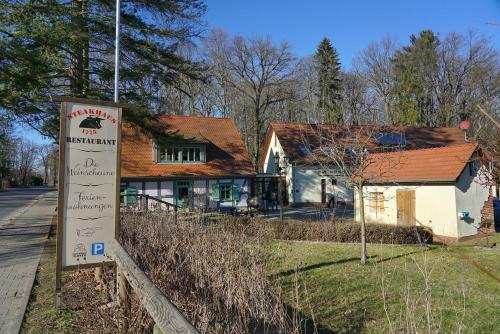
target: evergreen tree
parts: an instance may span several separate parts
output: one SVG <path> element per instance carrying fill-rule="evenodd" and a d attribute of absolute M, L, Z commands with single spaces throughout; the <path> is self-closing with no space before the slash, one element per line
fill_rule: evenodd
<path fill-rule="evenodd" d="M 395 85 L 394 91 L 396 96 L 396 107 L 391 116 L 392 123 L 400 125 L 431 126 L 437 126 L 438 119 L 435 94 L 435 86 L 439 68 L 438 63 L 438 51 L 439 41 L 437 36 L 431 30 L 426 30 L 421 32 L 418 36 L 412 35 L 410 39 L 411 44 L 397 51 L 393 60 Z"/>
<path fill-rule="evenodd" d="M 319 45 L 315 54 L 315 58 L 318 74 L 318 90 L 319 96 L 318 107 L 320 110 L 320 114 L 323 115 L 323 122 L 329 124 L 343 124 L 343 118 L 341 105 L 342 95 L 342 82 L 340 78 L 340 69 L 341 65 L 337 51 L 331 44 L 330 40 L 325 37 Z"/>
<path fill-rule="evenodd" d="M 56 138 L 58 129 L 58 107 L 49 101 L 50 95 L 66 95 L 111 100 L 113 93 L 115 21 L 115 0 L 60 0 L 48 1 L 26 0 L 24 1 L 0 1 L 0 107 L 45 135 Z M 121 100 L 158 110 L 166 97 L 161 93 L 164 87 L 175 82 L 181 73 L 196 77 L 196 68 L 176 53 L 177 48 L 199 33 L 199 19 L 206 9 L 202 0 L 131 0 L 122 3 L 121 14 L 121 41 L 120 94 Z"/>

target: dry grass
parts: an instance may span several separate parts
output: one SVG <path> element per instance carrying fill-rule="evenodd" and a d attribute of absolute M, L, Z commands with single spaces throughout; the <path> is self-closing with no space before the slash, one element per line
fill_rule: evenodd
<path fill-rule="evenodd" d="M 124 247 L 160 290 L 164 292 L 181 311 L 203 333 L 285 333 L 298 332 L 304 321 L 294 321 L 296 315 L 291 316 L 284 303 L 280 286 L 270 278 L 267 271 L 271 240 L 268 229 L 256 229 L 245 221 L 227 217 L 214 224 L 207 224 L 195 219 L 180 221 L 175 225 L 170 216 L 160 213 L 128 213 L 122 216 L 121 242 Z"/>

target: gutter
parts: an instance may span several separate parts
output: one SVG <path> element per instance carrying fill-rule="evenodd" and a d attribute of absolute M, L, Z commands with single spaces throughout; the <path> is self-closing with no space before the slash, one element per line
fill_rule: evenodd
<path fill-rule="evenodd" d="M 367 181 L 366 180 L 367 184 L 380 184 L 401 183 L 456 183 L 456 179 L 404 179 L 402 180 L 373 180 Z"/>
<path fill-rule="evenodd" d="M 184 175 L 164 176 L 160 175 L 156 176 L 122 176 L 120 180 L 152 180 L 150 181 L 169 179 L 211 179 L 234 178 L 252 178 L 256 176 L 256 174 L 232 174 L 230 175 Z"/>

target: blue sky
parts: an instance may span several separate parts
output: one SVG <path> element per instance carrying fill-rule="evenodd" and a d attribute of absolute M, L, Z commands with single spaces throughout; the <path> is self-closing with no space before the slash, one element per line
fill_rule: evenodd
<path fill-rule="evenodd" d="M 416 0 L 412 1 L 400 0 L 315 0 L 253 0 L 249 1 L 227 0 L 207 0 L 208 12 L 205 18 L 209 28 L 218 27 L 223 28 L 231 34 L 239 34 L 253 36 L 270 36 L 276 43 L 286 39 L 292 46 L 294 52 L 301 57 L 312 54 L 323 37 L 329 37 L 339 53 L 344 68 L 349 69 L 353 58 L 371 42 L 379 40 L 385 35 L 390 34 L 403 44 L 407 44 L 411 34 L 415 34 L 425 29 L 431 29 L 442 37 L 450 32 L 466 33 L 470 28 L 493 39 L 495 47 L 500 47 L 500 26 L 487 25 L 486 22 L 500 22 L 500 0 Z"/>
<path fill-rule="evenodd" d="M 410 34 L 416 34 L 424 29 L 431 29 L 442 37 L 450 32 L 466 33 L 470 28 L 490 38 L 496 48 L 500 48 L 500 26 L 489 25 L 485 22 L 500 22 L 500 0 L 416 0 L 412 1 L 400 0 L 331 0 L 303 1 L 295 0 L 207 0 L 208 12 L 205 17 L 207 30 L 214 28 L 223 28 L 231 34 L 240 34 L 250 36 L 270 36 L 276 43 L 286 39 L 292 46 L 294 52 L 299 56 L 306 56 L 312 54 L 323 37 L 328 36 L 337 49 L 344 69 L 349 69 L 354 57 L 371 42 L 379 40 L 385 35 L 389 34 L 402 44 L 407 44 Z M 19 135 L 41 141 L 40 135 L 30 129 L 19 129 Z"/>

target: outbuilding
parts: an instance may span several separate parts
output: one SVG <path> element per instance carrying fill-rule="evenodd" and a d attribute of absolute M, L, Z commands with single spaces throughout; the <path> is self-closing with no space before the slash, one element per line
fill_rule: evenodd
<path fill-rule="evenodd" d="M 267 135 L 262 152 L 259 169 L 262 182 L 258 191 L 263 192 L 279 182 L 274 181 L 280 179 L 284 197 L 284 202 L 294 206 L 327 205 L 333 198 L 333 202 L 352 205 L 354 201 L 354 192 L 343 175 L 336 170 L 336 166 L 332 164 L 331 168 L 321 168 L 314 162 L 315 151 L 321 146 L 322 136 L 330 137 L 334 136 L 340 141 L 349 142 L 354 131 L 365 134 L 370 134 L 371 138 L 365 140 L 370 142 L 370 149 L 374 152 L 454 145 L 464 143 L 464 132 L 457 128 L 433 127 L 414 127 L 368 126 L 346 127 L 333 125 L 301 123 L 271 123 Z M 347 150 L 350 145 L 345 144 Z"/>
<path fill-rule="evenodd" d="M 371 154 L 363 172 L 366 183 L 363 189 L 365 220 L 369 223 L 377 223 L 422 226 L 432 230 L 433 234 L 445 241 L 461 240 L 476 235 L 482 227 L 493 224 L 493 197 L 494 191 L 491 180 L 491 165 L 482 153 L 478 145 L 474 143 L 466 143 L 458 145 L 384 153 Z M 360 222 L 360 197 L 355 195 L 355 219 Z"/>

